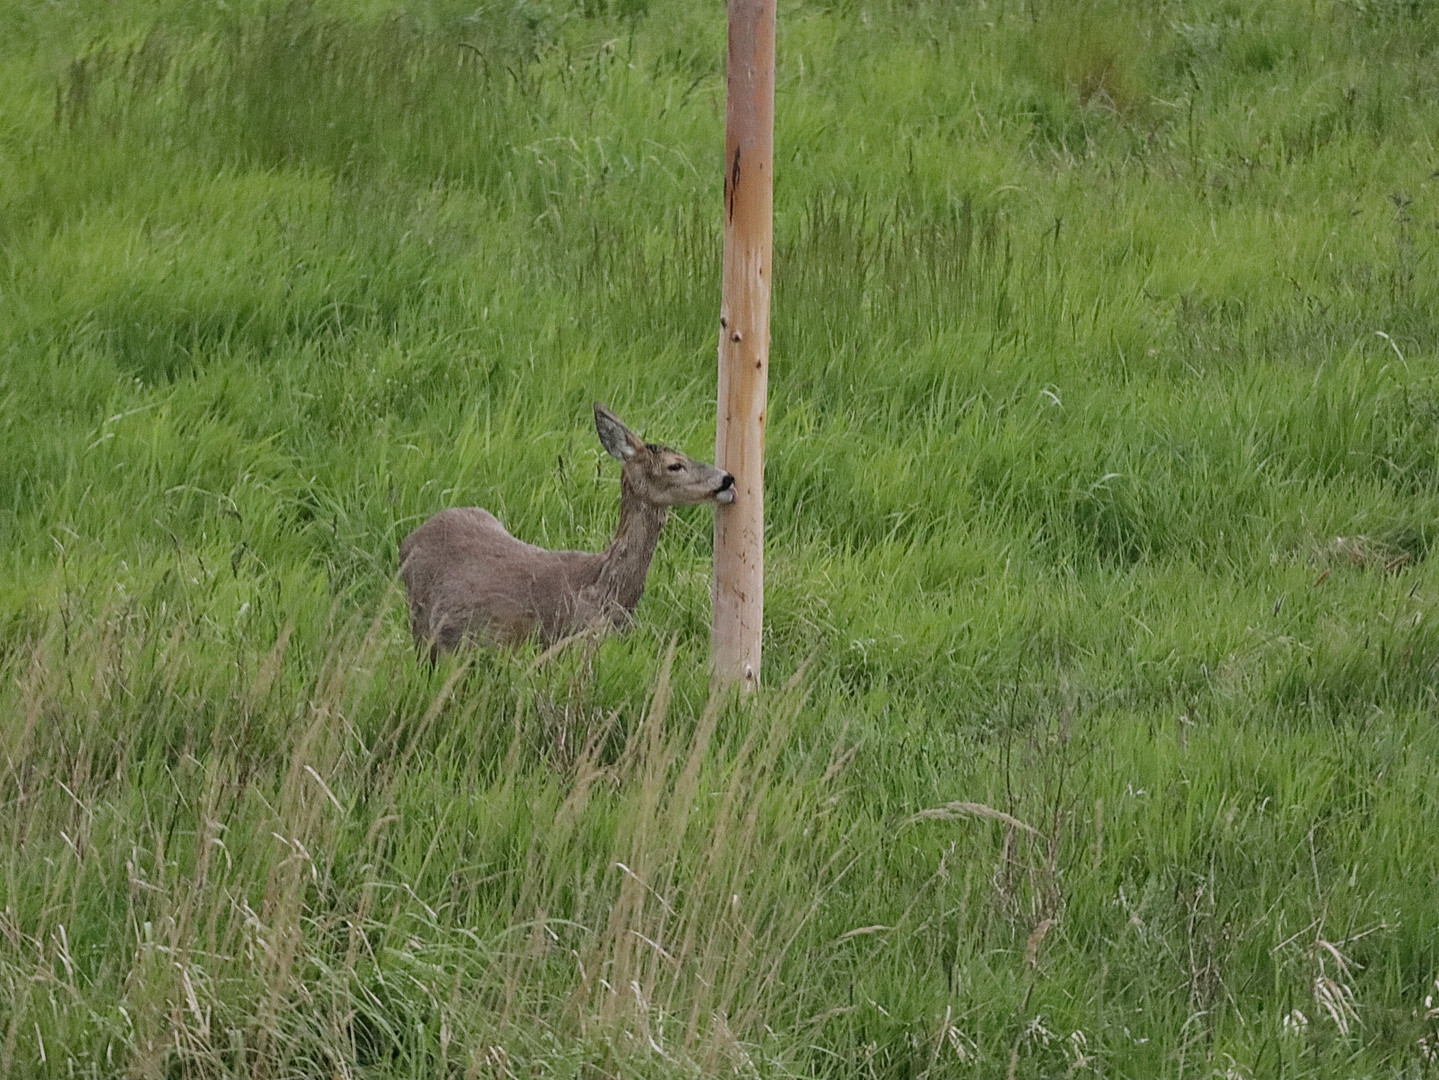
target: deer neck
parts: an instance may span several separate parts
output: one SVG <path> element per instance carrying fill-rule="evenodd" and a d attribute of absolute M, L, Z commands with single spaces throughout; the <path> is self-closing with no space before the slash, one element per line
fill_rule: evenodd
<path fill-rule="evenodd" d="M 667 508 L 655 505 L 641 497 L 634 489 L 628 477 L 622 475 L 620 519 L 614 539 L 602 555 L 599 582 L 602 594 L 629 612 L 633 612 L 643 592 L 646 577 L 667 513 Z"/>

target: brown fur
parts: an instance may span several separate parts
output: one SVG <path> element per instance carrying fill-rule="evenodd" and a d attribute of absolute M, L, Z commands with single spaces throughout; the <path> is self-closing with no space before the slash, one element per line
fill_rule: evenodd
<path fill-rule="evenodd" d="M 517 540 L 486 510 L 474 507 L 446 509 L 409 534 L 400 547 L 401 574 L 409 599 L 411 626 L 417 645 L 429 645 L 432 656 L 472 638 L 510 647 L 535 637 L 546 644 L 600 622 L 623 628 L 640 600 L 651 559 L 670 506 L 733 501 L 733 478 L 727 473 L 666 447 L 644 443 L 601 404 L 595 403 L 596 425 L 606 450 L 622 461 L 620 521 L 613 541 L 603 552 L 551 551 Z"/>

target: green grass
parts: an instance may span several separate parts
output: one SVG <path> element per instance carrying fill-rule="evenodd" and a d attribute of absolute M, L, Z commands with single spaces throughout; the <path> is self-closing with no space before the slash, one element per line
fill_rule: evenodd
<path fill-rule="evenodd" d="M 599 548 L 613 526 L 619 483 L 587 420 L 598 397 L 647 435 L 710 456 L 719 283 L 724 10 L 712 0 L 461 2 L 21 3 L 0 14 L 0 1076 L 77 1077 L 1051 1077 L 1421 1077 L 1439 1067 L 1439 811 L 1439 579 L 1427 558 L 1439 528 L 1439 12 L 1400 0 L 787 3 L 780 10 L 774 323 L 769 440 L 765 690 L 750 704 L 707 698 L 710 515 L 686 510 L 666 530 L 634 631 L 536 666 L 537 650 L 416 664 L 394 579 L 398 541 L 443 506 L 481 504 L 536 544 Z"/>

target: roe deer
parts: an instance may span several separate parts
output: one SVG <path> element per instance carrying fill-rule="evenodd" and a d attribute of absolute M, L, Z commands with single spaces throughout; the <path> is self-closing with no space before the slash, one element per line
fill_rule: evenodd
<path fill-rule="evenodd" d="M 627 623 L 641 597 L 648 569 L 670 506 L 733 502 L 735 480 L 729 473 L 667 447 L 643 442 L 601 403 L 594 404 L 595 425 L 604 450 L 622 462 L 620 516 L 614 539 L 603 552 L 549 551 L 521 541 L 510 535 L 492 514 L 481 508 L 452 508 L 435 515 L 409 535 L 400 546 L 401 575 L 408 595 L 412 631 L 418 647 L 429 646 L 431 660 L 468 638 L 512 646 L 536 636 L 546 644 L 605 620 L 619 628 Z"/>

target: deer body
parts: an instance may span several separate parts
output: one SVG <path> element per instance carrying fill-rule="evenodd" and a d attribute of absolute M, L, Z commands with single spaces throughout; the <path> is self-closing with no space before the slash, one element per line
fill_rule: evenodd
<path fill-rule="evenodd" d="M 481 508 L 453 508 L 437 514 L 411 533 L 400 546 L 401 574 L 408 595 L 412 629 L 417 645 L 430 647 L 432 656 L 470 639 L 511 646 L 535 637 L 547 644 L 598 623 L 626 626 L 642 595 L 649 566 L 670 506 L 734 500 L 733 476 L 666 447 L 644 443 L 598 402 L 595 407 L 597 430 L 608 453 L 622 461 L 620 521 L 613 541 L 603 552 L 549 551 L 513 537 L 492 514 Z"/>

